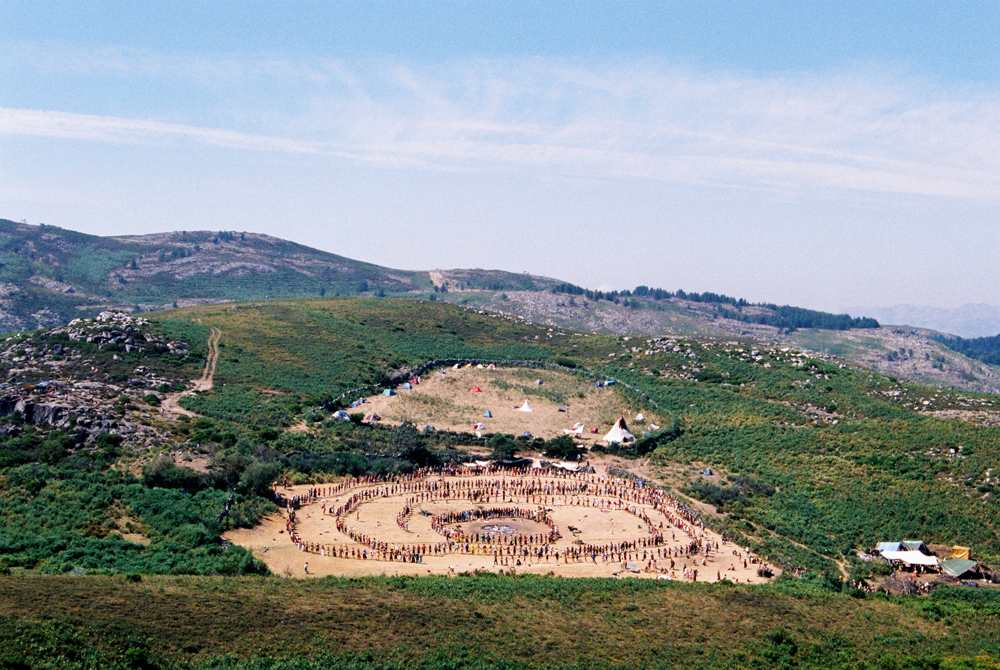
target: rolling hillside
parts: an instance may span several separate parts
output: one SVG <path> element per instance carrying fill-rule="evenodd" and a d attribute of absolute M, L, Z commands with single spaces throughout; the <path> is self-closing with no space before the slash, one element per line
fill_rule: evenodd
<path fill-rule="evenodd" d="M 1 664 L 14 668 L 499 667 L 989 667 L 998 659 L 996 589 L 938 585 L 929 598 L 870 596 L 844 580 L 878 582 L 880 569 L 857 556 L 879 540 L 917 537 L 939 548 L 962 543 L 990 566 L 1000 560 L 995 464 L 1000 456 L 997 397 L 915 385 L 795 348 L 705 337 L 586 334 L 432 300 L 343 298 L 195 306 L 142 316 L 116 315 L 11 337 L 0 348 L 6 382 L 0 390 L 0 606 Z M 661 484 L 702 510 L 701 520 L 786 569 L 778 583 L 759 587 L 488 575 L 300 581 L 273 577 L 251 552 L 219 541 L 223 530 L 252 526 L 275 509 L 268 492 L 276 477 L 303 484 L 357 475 L 388 476 L 513 444 L 520 453 L 540 453 L 550 440 L 510 438 L 335 420 L 333 410 L 404 379 L 435 359 L 428 373 L 457 360 L 489 361 L 515 368 L 545 366 L 560 379 L 534 391 L 569 407 L 598 392 L 611 404 L 663 418 L 633 446 L 595 449 L 591 456 Z M 213 388 L 178 400 L 192 416 L 159 411 L 202 373 L 210 332 L 219 345 Z M 429 410 L 448 413 L 469 395 L 462 384 L 453 400 L 435 396 Z"/>
<path fill-rule="evenodd" d="M 924 383 L 984 392 L 1000 392 L 1000 374 L 995 367 L 971 360 L 943 345 L 934 332 L 915 328 L 873 327 L 873 320 L 853 319 L 868 326 L 863 328 L 829 328 L 822 323 L 842 324 L 845 317 L 770 305 L 751 305 L 722 296 L 674 293 L 646 289 L 595 295 L 551 278 L 493 270 L 471 269 L 416 271 L 395 270 L 353 260 L 261 234 L 228 232 L 180 232 L 115 238 L 92 236 L 50 226 L 35 226 L 0 219 L 0 332 L 15 332 L 67 323 L 75 318 L 93 316 L 107 309 L 142 311 L 215 303 L 360 295 L 432 299 L 517 316 L 536 323 L 586 332 L 637 336 L 694 335 L 728 339 L 752 339 L 764 345 L 799 347 L 835 355 L 878 371 Z M 819 327 L 786 327 L 795 321 L 775 319 L 782 310 L 809 316 Z"/>

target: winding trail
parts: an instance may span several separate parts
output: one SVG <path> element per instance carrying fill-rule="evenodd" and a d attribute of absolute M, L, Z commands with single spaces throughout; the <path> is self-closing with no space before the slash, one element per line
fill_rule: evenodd
<path fill-rule="evenodd" d="M 193 417 L 199 415 L 183 408 L 179 404 L 180 398 L 192 395 L 197 392 L 205 391 L 212 388 L 219 352 L 218 344 L 222 334 L 220 329 L 212 327 L 207 341 L 208 352 L 204 369 L 201 377 L 193 381 L 193 387 L 184 391 L 167 396 L 161 404 L 161 409 L 164 413 L 181 414 Z"/>

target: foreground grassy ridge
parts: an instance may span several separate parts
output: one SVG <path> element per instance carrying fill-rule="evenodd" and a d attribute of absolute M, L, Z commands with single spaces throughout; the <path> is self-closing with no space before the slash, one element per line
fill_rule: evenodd
<path fill-rule="evenodd" d="M 487 577 L 288 581 L 262 578 L 147 578 L 138 583 L 121 578 L 0 578 L 0 631 L 8 668 L 15 660 L 29 667 L 81 667 L 118 661 L 125 667 L 572 667 L 589 668 L 676 667 L 997 667 L 987 662 L 1000 657 L 1000 605 L 994 598 L 972 611 L 965 602 L 944 596 L 930 599 L 858 599 L 796 587 L 714 587 L 631 580 L 576 580 L 492 576 Z M 263 658 L 295 659 L 291 663 L 274 666 L 260 663 Z"/>

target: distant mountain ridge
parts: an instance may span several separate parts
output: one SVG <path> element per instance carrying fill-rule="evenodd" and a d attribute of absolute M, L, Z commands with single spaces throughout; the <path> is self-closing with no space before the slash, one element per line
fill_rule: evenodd
<path fill-rule="evenodd" d="M 769 304 L 752 304 L 730 297 L 637 287 L 633 291 L 591 292 L 548 277 L 494 270 L 470 269 L 415 271 L 397 270 L 355 260 L 263 234 L 244 232 L 183 231 L 137 236 L 101 237 L 49 226 L 0 220 L 0 333 L 52 327 L 108 310 L 148 311 L 213 303 L 351 296 L 393 296 L 445 301 L 563 329 L 637 337 L 671 335 L 698 336 L 802 347 L 924 383 L 993 392 L 1000 390 L 1000 371 L 947 349 L 931 330 L 878 327 L 876 322 Z M 878 315 L 880 322 L 907 322 Z"/>
<path fill-rule="evenodd" d="M 990 337 L 1000 334 L 1000 306 L 978 303 L 980 304 L 968 304 L 955 308 L 937 308 L 904 304 L 891 307 L 861 308 L 847 308 L 851 314 L 861 312 L 871 315 L 882 324 L 905 325 L 929 329 L 966 338 Z"/>
<path fill-rule="evenodd" d="M 44 225 L 37 226 L 0 219 L 0 333 L 53 326 L 108 310 L 142 311 L 217 302 L 357 295 L 432 295 L 450 288 L 500 290 L 544 290 L 558 282 L 542 277 L 491 270 L 411 271 L 391 269 L 351 259 L 267 235 L 247 232 L 184 231 L 137 236 L 101 237 Z"/>

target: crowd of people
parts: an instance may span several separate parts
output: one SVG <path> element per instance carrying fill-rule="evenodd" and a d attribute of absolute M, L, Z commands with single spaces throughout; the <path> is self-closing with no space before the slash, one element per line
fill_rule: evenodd
<path fill-rule="evenodd" d="M 645 571 L 672 574 L 680 568 L 687 579 L 697 580 L 698 563 L 704 566 L 709 555 L 723 551 L 718 541 L 711 540 L 696 512 L 660 488 L 643 481 L 596 474 L 533 469 L 499 471 L 496 467 L 449 467 L 425 469 L 384 479 L 373 477 L 352 478 L 339 483 L 310 487 L 305 493 L 286 499 L 288 535 L 300 550 L 329 557 L 421 563 L 425 558 L 453 554 L 492 556 L 495 566 L 547 563 L 618 563 L 633 568 L 629 561 L 643 562 Z M 423 514 L 430 516 L 430 527 L 444 538 L 439 542 L 390 542 L 352 525 L 351 515 L 367 502 L 403 496 L 404 502 L 397 516 L 397 525 L 408 533 L 410 516 L 426 503 L 469 501 L 475 503 L 503 502 L 505 506 Z M 585 543 L 578 540 L 566 544 L 549 513 L 554 506 L 594 508 L 606 512 L 625 511 L 641 521 L 642 536 L 617 542 Z M 322 500 L 322 513 L 333 518 L 336 530 L 351 543 L 319 543 L 298 537 L 296 507 Z M 503 534 L 461 530 L 460 523 L 503 518 L 529 520 L 547 525 L 548 533 Z M 345 499 L 329 507 L 325 499 L 345 495 Z M 533 510 L 514 506 L 520 503 L 536 506 Z"/>

